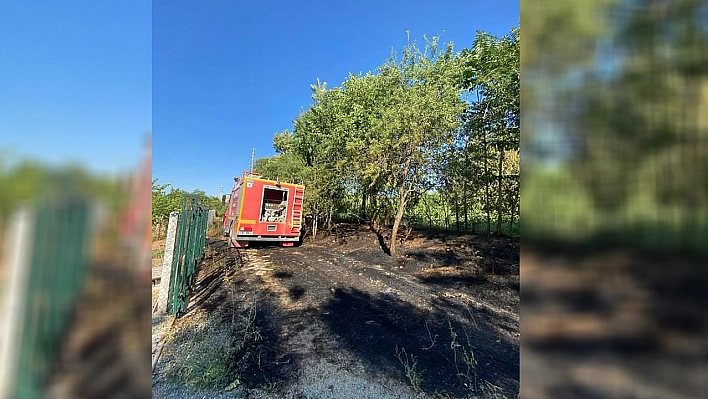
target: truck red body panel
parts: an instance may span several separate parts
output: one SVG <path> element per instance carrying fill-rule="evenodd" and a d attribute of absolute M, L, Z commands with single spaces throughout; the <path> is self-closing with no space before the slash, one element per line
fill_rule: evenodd
<path fill-rule="evenodd" d="M 295 184 L 262 179 L 258 175 L 246 172 L 242 177 L 236 179 L 223 221 L 224 234 L 230 237 L 232 247 L 246 247 L 250 241 L 261 241 L 278 242 L 285 246 L 290 245 L 299 240 L 301 231 L 302 219 L 302 210 L 304 194 L 304 186 Z"/>

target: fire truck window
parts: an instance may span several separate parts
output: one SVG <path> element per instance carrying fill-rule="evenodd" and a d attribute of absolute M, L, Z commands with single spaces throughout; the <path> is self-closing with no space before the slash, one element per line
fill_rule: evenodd
<path fill-rule="evenodd" d="M 287 205 L 288 191 L 279 189 L 268 188 L 264 188 L 263 202 L 261 212 L 261 222 L 273 222 L 284 223 L 286 219 Z"/>

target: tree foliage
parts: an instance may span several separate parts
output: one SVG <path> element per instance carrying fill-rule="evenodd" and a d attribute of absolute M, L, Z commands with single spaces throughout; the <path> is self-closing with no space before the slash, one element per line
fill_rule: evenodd
<path fill-rule="evenodd" d="M 10 152 L 0 153 L 0 239 L 6 233 L 7 223 L 10 216 L 21 207 L 32 208 L 42 203 L 52 202 L 67 195 L 81 197 L 101 206 L 111 223 L 119 224 L 121 216 L 125 211 L 130 199 L 130 176 L 126 175 L 118 179 L 96 173 L 77 164 L 51 165 L 35 159 L 19 159 Z"/>
<path fill-rule="evenodd" d="M 479 221 L 475 210 L 484 210 L 488 216 L 487 230 L 491 231 L 491 215 L 496 217 L 496 233 L 503 233 L 502 225 L 518 221 L 519 71 L 519 31 L 517 27 L 501 39 L 480 31 L 471 48 L 455 53 L 452 42 L 441 44 L 438 37 L 426 39 L 422 47 L 410 40 L 399 55 L 393 52 L 387 61 L 371 73 L 349 74 L 339 87 L 329 88 L 322 81 L 312 85 L 312 105 L 294 120 L 293 129 L 276 134 L 273 142 L 277 156 L 257 160 L 255 169 L 265 177 L 304 182 L 306 186 L 306 214 L 312 218 L 314 232 L 322 221 L 328 226 L 335 217 L 354 218 L 379 230 L 384 226 L 393 226 L 387 248 L 395 255 L 398 231 L 402 225 L 427 222 L 432 227 L 431 205 L 448 217 L 454 213 L 457 229 L 473 229 Z"/>
<path fill-rule="evenodd" d="M 203 205 L 209 209 L 214 210 L 217 215 L 223 215 L 226 208 L 219 197 L 208 196 L 203 190 L 197 190 L 190 192 L 174 187 L 170 184 L 159 184 L 158 179 L 152 181 L 152 221 L 153 225 L 159 224 L 165 225 L 170 213 L 176 211 L 180 211 L 182 206 L 184 196 L 188 194 L 197 195 Z"/>

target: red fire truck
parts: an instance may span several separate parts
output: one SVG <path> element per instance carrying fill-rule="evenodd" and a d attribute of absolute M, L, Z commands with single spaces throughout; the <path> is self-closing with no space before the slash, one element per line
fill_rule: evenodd
<path fill-rule="evenodd" d="M 223 232 L 227 236 L 232 247 L 248 247 L 250 242 L 276 242 L 283 246 L 292 246 L 300 240 L 302 221 L 302 211 L 305 186 L 277 181 L 262 179 L 260 174 L 249 172 L 244 172 L 243 176 L 234 178 L 235 182 L 223 221 Z"/>

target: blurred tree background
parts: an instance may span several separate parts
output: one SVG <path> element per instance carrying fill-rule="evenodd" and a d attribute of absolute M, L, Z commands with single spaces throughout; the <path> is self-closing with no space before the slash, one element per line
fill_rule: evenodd
<path fill-rule="evenodd" d="M 592 2 L 576 1 L 550 1 L 527 7 L 522 13 L 526 47 L 521 60 L 524 80 L 521 93 L 524 112 L 522 154 L 524 175 L 522 207 L 525 221 L 524 241 L 529 242 L 591 246 L 617 245 L 706 254 L 708 234 L 708 141 L 708 4 L 698 0 L 601 0 Z"/>
<path fill-rule="evenodd" d="M 57 193 L 68 193 L 72 195 L 80 195 L 98 201 L 109 213 L 120 214 L 127 204 L 132 175 L 128 173 L 121 177 L 116 178 L 109 176 L 93 173 L 80 165 L 70 163 L 59 166 L 48 165 L 38 160 L 17 157 L 8 152 L 0 154 L 0 229 L 3 233 L 9 216 L 20 206 L 32 206 L 43 200 L 50 198 Z"/>

